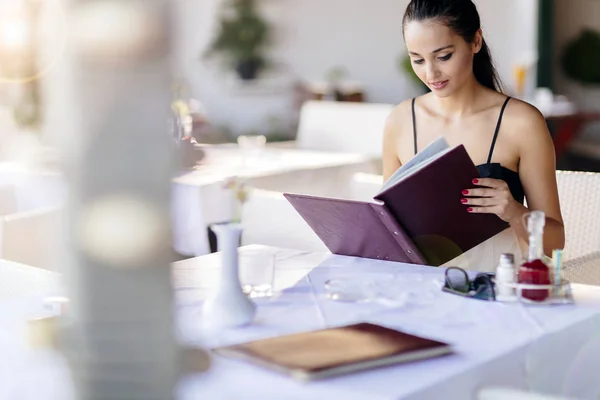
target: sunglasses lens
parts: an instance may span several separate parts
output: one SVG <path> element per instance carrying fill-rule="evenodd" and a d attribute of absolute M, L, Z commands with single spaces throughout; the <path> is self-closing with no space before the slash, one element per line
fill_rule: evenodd
<path fill-rule="evenodd" d="M 465 293 L 469 292 L 469 282 L 467 274 L 463 270 L 451 268 L 446 271 L 446 284 L 453 290 Z"/>
<path fill-rule="evenodd" d="M 488 300 L 493 300 L 494 298 L 494 294 L 492 286 L 490 285 L 482 284 L 484 285 L 481 285 L 477 288 L 475 293 L 472 297 L 479 299 Z"/>
<path fill-rule="evenodd" d="M 488 276 L 480 275 L 473 282 L 476 292 L 474 296 L 480 299 L 494 299 L 494 292 L 492 280 Z"/>

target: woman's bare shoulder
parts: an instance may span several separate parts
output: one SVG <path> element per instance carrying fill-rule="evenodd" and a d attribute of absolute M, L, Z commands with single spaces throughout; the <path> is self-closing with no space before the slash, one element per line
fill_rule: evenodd
<path fill-rule="evenodd" d="M 393 136 L 397 140 L 403 136 L 403 132 L 405 132 L 410 125 L 412 120 L 412 99 L 407 99 L 395 106 L 392 110 L 387 119 L 386 126 L 386 133 Z"/>
<path fill-rule="evenodd" d="M 394 107 L 389 117 L 393 122 L 397 122 L 402 120 L 411 115 L 411 104 L 413 99 L 408 99 L 403 101 Z"/>
<path fill-rule="evenodd" d="M 551 140 L 546 121 L 542 113 L 534 106 L 522 100 L 512 98 L 507 105 L 502 122 L 505 132 L 519 142 L 535 142 Z"/>

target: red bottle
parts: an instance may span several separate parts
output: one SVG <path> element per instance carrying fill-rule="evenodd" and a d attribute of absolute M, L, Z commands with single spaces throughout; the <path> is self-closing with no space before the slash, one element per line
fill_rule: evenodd
<path fill-rule="evenodd" d="M 548 285 L 551 283 L 550 270 L 549 266 L 543 261 L 544 257 L 543 248 L 543 233 L 545 222 L 545 214 L 541 211 L 532 211 L 528 220 L 529 244 L 529 254 L 527 262 L 520 266 L 518 276 L 518 282 L 523 284 Z M 549 295 L 549 289 L 522 289 L 522 296 L 533 301 L 543 301 L 547 299 Z"/>

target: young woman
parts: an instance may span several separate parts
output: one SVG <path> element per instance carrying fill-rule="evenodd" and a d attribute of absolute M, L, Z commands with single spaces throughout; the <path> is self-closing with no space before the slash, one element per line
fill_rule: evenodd
<path fill-rule="evenodd" d="M 554 146 L 544 118 L 537 109 L 526 103 L 503 94 L 491 57 L 489 49 L 483 37 L 478 12 L 472 0 L 412 0 L 406 10 L 403 21 L 404 39 L 415 73 L 432 91 L 422 96 L 403 102 L 391 113 L 384 132 L 383 169 L 384 179 L 389 178 L 393 172 L 431 142 L 443 135 L 451 146 L 463 144 L 482 176 L 470 187 L 465 187 L 461 199 L 468 213 L 493 213 L 510 224 L 510 228 L 446 264 L 457 265 L 472 269 L 493 271 L 502 252 L 514 253 L 517 263 L 529 239 L 521 218 L 532 209 L 545 211 L 544 251 L 547 255 L 564 246 L 564 231 L 557 190 Z"/>

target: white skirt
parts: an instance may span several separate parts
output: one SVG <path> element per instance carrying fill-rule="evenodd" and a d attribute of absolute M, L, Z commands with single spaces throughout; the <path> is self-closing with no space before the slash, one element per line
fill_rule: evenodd
<path fill-rule="evenodd" d="M 518 237 L 513 228 L 508 228 L 457 257 L 443 264 L 442 267 L 449 267 L 453 266 L 462 268 L 466 270 L 473 270 L 483 272 L 495 272 L 502 253 L 512 253 L 514 256 L 515 264 L 519 266 L 525 253 L 524 244 Z"/>

